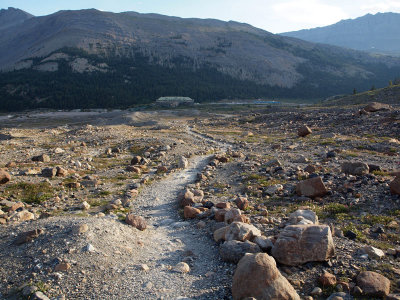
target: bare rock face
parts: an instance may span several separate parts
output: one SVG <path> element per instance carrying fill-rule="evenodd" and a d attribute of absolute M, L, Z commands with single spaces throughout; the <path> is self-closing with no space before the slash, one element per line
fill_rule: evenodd
<path fill-rule="evenodd" d="M 7 172 L 3 170 L 0 169 L 0 184 L 4 184 L 10 181 L 11 179 L 11 175 Z"/>
<path fill-rule="evenodd" d="M 298 134 L 300 137 L 304 137 L 312 133 L 312 130 L 307 126 L 303 126 L 298 129 Z"/>
<path fill-rule="evenodd" d="M 385 297 L 389 294 L 390 290 L 390 280 L 383 276 L 375 272 L 365 271 L 360 273 L 357 277 L 357 285 L 362 289 L 364 296 L 375 297 Z"/>
<path fill-rule="evenodd" d="M 396 194 L 400 195 L 400 178 L 398 175 L 390 184 L 390 190 L 392 194 Z"/>
<path fill-rule="evenodd" d="M 233 299 L 238 300 L 248 298 L 254 298 L 260 300 L 278 299 L 287 300 L 300 300 L 299 296 L 286 278 L 282 276 L 276 266 L 275 260 L 267 254 L 263 253 L 259 253 L 255 254 L 246 254 L 239 262 L 233 278 L 232 291 Z"/>
<path fill-rule="evenodd" d="M 319 177 L 316 177 L 308 179 L 302 181 L 298 183 L 296 187 L 296 191 L 297 195 L 302 196 L 311 197 L 309 198 L 320 197 L 325 196 L 328 192 L 322 180 L 323 179 Z"/>
<path fill-rule="evenodd" d="M 364 110 L 367 112 L 375 112 L 385 110 L 390 110 L 391 108 L 391 106 L 387 104 L 376 102 L 371 102 L 373 103 L 369 103 L 366 107 L 365 105 Z"/>
<path fill-rule="evenodd" d="M 238 222 L 233 222 L 229 227 L 225 234 L 225 240 L 228 241 L 235 240 L 242 241 L 251 240 L 255 237 L 257 236 L 261 236 L 261 233 L 259 229 L 258 229 L 254 226 L 249 224 Z"/>
<path fill-rule="evenodd" d="M 368 174 L 369 172 L 369 168 L 368 164 L 360 162 L 345 162 L 341 165 L 341 169 L 343 173 L 354 175 L 361 175 Z"/>
<path fill-rule="evenodd" d="M 325 261 L 334 255 L 335 251 L 331 231 L 328 225 L 291 225 L 286 227 L 280 234 L 272 249 L 272 256 L 279 262 L 286 265 L 295 266 L 314 261 Z"/>
<path fill-rule="evenodd" d="M 132 214 L 128 214 L 126 217 L 125 221 L 127 224 L 132 226 L 138 229 L 139 230 L 143 231 L 148 227 L 144 218 L 140 216 L 136 216 Z"/>
<path fill-rule="evenodd" d="M 231 262 L 234 263 L 238 263 L 243 256 L 247 253 L 257 253 L 262 252 L 259 246 L 256 244 L 249 241 L 242 242 L 238 241 L 228 241 L 223 243 L 220 247 L 220 255 L 223 261 Z"/>

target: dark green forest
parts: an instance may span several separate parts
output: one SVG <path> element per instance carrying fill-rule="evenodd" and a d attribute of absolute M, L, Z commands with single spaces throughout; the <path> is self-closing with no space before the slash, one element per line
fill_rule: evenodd
<path fill-rule="evenodd" d="M 140 104 L 148 104 L 153 102 L 160 96 L 185 96 L 193 98 L 197 102 L 204 102 L 225 99 L 248 99 L 263 98 L 276 99 L 280 98 L 305 99 L 315 99 L 343 93 L 350 94 L 355 87 L 358 91 L 367 90 L 373 85 L 377 87 L 385 86 L 390 78 L 396 78 L 400 72 L 400 68 L 390 69 L 384 65 L 368 66 L 376 71 L 377 76 L 369 80 L 328 76 L 323 72 L 318 70 L 318 66 L 306 64 L 299 66 L 299 70 L 304 76 L 304 80 L 294 88 L 290 89 L 261 85 L 248 81 L 242 81 L 220 73 L 214 67 L 205 65 L 199 69 L 193 70 L 191 62 L 184 58 L 176 58 L 174 62 L 174 68 L 164 67 L 156 63 L 149 63 L 149 59 L 139 54 L 129 57 L 102 57 L 91 55 L 76 49 L 63 49 L 63 52 L 73 56 L 85 57 L 93 64 L 106 62 L 112 71 L 106 73 L 96 72 L 80 74 L 72 71 L 67 61 L 60 60 L 58 72 L 44 72 L 31 69 L 0 73 L 0 111 L 16 111 L 40 108 L 67 109 L 84 108 L 126 108 Z M 34 60 L 34 65 L 40 62 L 39 58 Z M 313 53 L 315 57 L 319 53 Z"/>

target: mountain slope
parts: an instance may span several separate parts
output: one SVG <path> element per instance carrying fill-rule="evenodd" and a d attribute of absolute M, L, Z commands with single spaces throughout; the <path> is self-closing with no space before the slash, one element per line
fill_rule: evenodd
<path fill-rule="evenodd" d="M 400 14 L 396 13 L 379 13 L 374 15 L 369 14 L 355 19 L 343 20 L 335 24 L 329 26 L 291 32 L 282 33 L 283 36 L 293 37 L 312 42 L 328 44 L 359 50 L 392 55 L 400 56 L 400 36 L 397 29 L 400 27 Z"/>
<path fill-rule="evenodd" d="M 18 24 L 23 23 L 24 21 L 34 17 L 34 16 L 30 14 L 19 9 L 11 8 L 11 7 L 7 9 L 1 9 L 0 12 L 0 30 L 3 29 L 14 26 Z"/>
<path fill-rule="evenodd" d="M 319 98 L 335 94 L 368 89 L 373 85 L 377 87 L 384 86 L 400 72 L 400 59 L 388 57 L 379 57 L 365 53 L 331 46 L 315 44 L 269 33 L 246 24 L 208 19 L 185 19 L 154 14 L 142 14 L 130 12 L 116 14 L 93 10 L 61 11 L 48 16 L 30 18 L 17 25 L 0 30 L 0 81 L 0 109 L 17 109 L 41 107 L 67 108 L 86 107 L 106 107 L 127 106 L 137 103 L 150 102 L 161 96 L 172 95 L 188 96 L 200 101 L 228 98 L 255 98 L 264 97 Z"/>

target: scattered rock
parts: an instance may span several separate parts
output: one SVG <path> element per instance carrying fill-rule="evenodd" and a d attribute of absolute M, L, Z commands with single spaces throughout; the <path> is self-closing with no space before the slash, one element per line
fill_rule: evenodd
<path fill-rule="evenodd" d="M 0 170 L 0 184 L 4 184 L 10 181 L 11 179 L 11 175 L 7 172 L 1 169 Z"/>
<path fill-rule="evenodd" d="M 178 168 L 185 169 L 186 169 L 188 165 L 188 161 L 186 157 L 182 156 L 180 156 L 178 160 Z"/>
<path fill-rule="evenodd" d="M 360 162 L 343 162 L 341 166 L 341 171 L 346 174 L 355 175 L 361 175 L 368 174 L 369 172 L 369 168 L 368 164 Z"/>
<path fill-rule="evenodd" d="M 46 177 L 51 178 L 55 177 L 57 173 L 57 169 L 55 168 L 44 168 L 41 173 L 43 177 Z"/>
<path fill-rule="evenodd" d="M 147 227 L 147 225 L 145 220 L 143 217 L 134 215 L 135 214 L 127 214 L 125 221 L 127 224 L 132 226 L 139 230 L 144 231 Z"/>
<path fill-rule="evenodd" d="M 272 256 L 279 262 L 286 265 L 295 266 L 314 261 L 326 261 L 335 254 L 335 250 L 331 233 L 330 227 L 326 225 L 290 225 L 285 227 L 283 231 L 280 234 L 272 249 Z"/>
<path fill-rule="evenodd" d="M 243 197 L 238 197 L 235 201 L 235 202 L 237 206 L 240 210 L 244 210 L 249 206 L 249 202 L 247 198 Z"/>
<path fill-rule="evenodd" d="M 33 241 L 34 239 L 38 237 L 45 232 L 44 231 L 43 229 L 35 229 L 35 230 L 24 232 L 18 235 L 16 239 L 14 240 L 13 244 L 18 245 L 19 245 Z"/>
<path fill-rule="evenodd" d="M 315 177 L 313 178 L 307 179 L 302 181 L 297 184 L 296 189 L 296 193 L 300 196 L 304 196 L 312 198 L 325 196 L 328 192 L 323 182 L 321 177 Z"/>
<path fill-rule="evenodd" d="M 375 272 L 365 271 L 360 273 L 357 277 L 357 285 L 362 289 L 363 295 L 371 297 L 384 297 L 388 295 L 390 291 L 390 280 L 382 275 Z"/>
<path fill-rule="evenodd" d="M 140 156 L 134 156 L 131 161 L 131 165 L 136 165 L 140 164 L 141 160 L 142 162 L 142 157 Z"/>
<path fill-rule="evenodd" d="M 228 228 L 225 234 L 225 240 L 227 241 L 236 240 L 240 241 L 251 240 L 257 236 L 261 236 L 261 234 L 260 230 L 255 227 L 255 226 L 239 222 L 233 222 Z"/>
<path fill-rule="evenodd" d="M 41 155 L 32 157 L 32 161 L 41 162 L 50 162 L 50 158 L 47 154 L 43 154 Z"/>
<path fill-rule="evenodd" d="M 249 241 L 242 242 L 240 241 L 233 240 L 231 241 L 227 241 L 223 243 L 220 247 L 220 255 L 223 261 L 231 262 L 234 263 L 238 263 L 241 258 L 247 253 L 255 253 L 262 252 L 261 248 L 256 244 Z"/>
<path fill-rule="evenodd" d="M 220 228 L 214 231 L 214 232 L 213 236 L 215 241 L 217 242 L 225 240 L 225 235 L 227 231 L 229 228 L 229 226 L 225 226 L 225 227 Z"/>
<path fill-rule="evenodd" d="M 68 263 L 60 263 L 56 265 L 54 269 L 55 272 L 64 271 L 66 271 L 70 269 L 71 267 L 72 266 Z"/>
<path fill-rule="evenodd" d="M 313 224 L 318 225 L 318 218 L 314 211 L 308 210 L 298 210 L 289 215 L 289 219 L 288 223 L 292 225 L 302 225 Z M 304 220 L 308 221 L 309 222 L 304 222 Z"/>
<path fill-rule="evenodd" d="M 173 270 L 176 272 L 181 273 L 188 273 L 190 272 L 190 268 L 188 264 L 184 262 L 182 262 L 178 263 L 178 264 L 174 266 Z"/>
<path fill-rule="evenodd" d="M 80 225 L 75 225 L 72 229 L 72 233 L 75 234 L 81 234 L 87 232 L 89 228 L 87 224 L 78 224 Z"/>
<path fill-rule="evenodd" d="M 300 137 L 304 137 L 312 133 L 312 130 L 307 126 L 303 126 L 298 129 L 298 134 Z"/>
<path fill-rule="evenodd" d="M 255 254 L 246 254 L 239 262 L 233 277 L 232 290 L 234 300 L 255 298 L 256 299 L 275 299 L 300 300 L 299 296 L 286 278 L 282 276 L 276 266 L 274 259 L 267 254 L 263 253 L 259 253 Z"/>
<path fill-rule="evenodd" d="M 91 206 L 90 205 L 90 204 L 85 201 L 83 202 L 82 203 L 80 207 L 82 210 L 89 210 Z"/>
<path fill-rule="evenodd" d="M 264 236 L 256 236 L 254 239 L 254 243 L 256 243 L 262 250 L 266 252 L 271 250 L 273 246 L 273 243 L 271 239 Z"/>
<path fill-rule="evenodd" d="M 363 109 L 367 112 L 375 112 L 385 110 L 390 110 L 391 108 L 391 106 L 387 104 L 377 102 L 374 102 L 370 103 L 366 106 Z"/>
<path fill-rule="evenodd" d="M 236 217 L 241 215 L 241 213 L 240 209 L 231 209 L 227 211 L 226 212 L 224 215 L 224 222 L 228 224 L 232 223 L 234 221 Z"/>
<path fill-rule="evenodd" d="M 400 195 L 400 176 L 398 176 L 390 183 L 389 187 L 390 185 L 390 190 L 392 194 L 395 194 Z"/>
<path fill-rule="evenodd" d="M 192 219 L 196 217 L 197 215 L 201 213 L 202 212 L 198 209 L 190 206 L 185 206 L 184 209 L 184 218 L 187 219 Z"/>
<path fill-rule="evenodd" d="M 368 246 L 363 247 L 362 250 L 366 255 L 367 253 L 369 257 L 373 259 L 380 259 L 384 257 L 385 255 L 384 251 L 381 250 L 372 246 L 366 245 Z"/>
<path fill-rule="evenodd" d="M 328 272 L 326 272 L 320 276 L 318 280 L 319 280 L 319 283 L 324 287 L 330 287 L 336 285 L 337 279 L 336 281 L 336 276 Z"/>

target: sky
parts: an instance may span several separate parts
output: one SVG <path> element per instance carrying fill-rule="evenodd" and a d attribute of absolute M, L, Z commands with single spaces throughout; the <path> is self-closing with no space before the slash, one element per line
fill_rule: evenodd
<path fill-rule="evenodd" d="M 369 13 L 374 14 L 380 12 L 400 12 L 400 0 L 110 0 L 10 0 L 0 0 L 0 8 L 16 7 L 38 16 L 50 14 L 60 10 L 94 8 L 101 10 L 114 12 L 133 11 L 144 13 L 156 13 L 181 17 L 213 18 L 227 21 L 232 20 L 247 23 L 274 33 L 278 33 L 330 25 L 344 19 L 356 18 Z"/>

